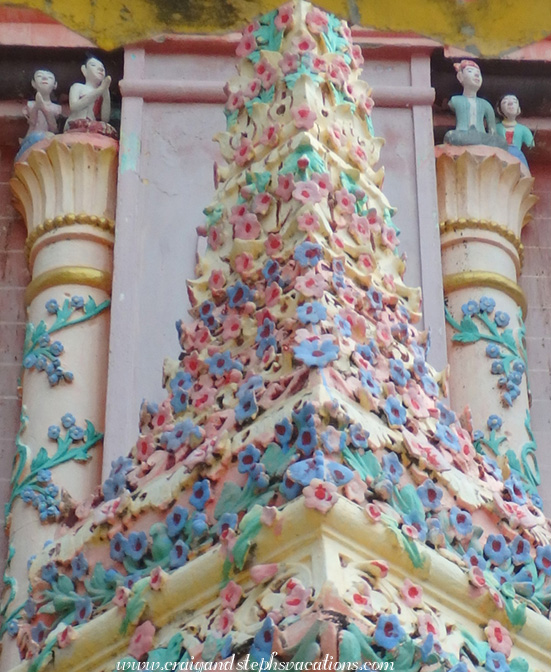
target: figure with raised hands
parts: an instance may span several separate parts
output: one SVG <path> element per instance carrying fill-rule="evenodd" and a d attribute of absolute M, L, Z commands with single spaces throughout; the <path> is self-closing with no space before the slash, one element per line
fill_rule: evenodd
<path fill-rule="evenodd" d="M 513 94 L 507 94 L 502 96 L 497 106 L 497 111 L 502 120 L 497 126 L 497 133 L 506 140 L 509 152 L 518 158 L 527 166 L 527 160 L 522 150 L 523 146 L 530 148 L 535 146 L 533 134 L 528 127 L 517 122 L 517 118 L 521 113 L 520 105 L 517 97 Z"/>
<path fill-rule="evenodd" d="M 58 128 L 57 121 L 62 112 L 61 106 L 51 100 L 51 96 L 57 87 L 56 77 L 52 72 L 46 69 L 37 69 L 30 83 L 36 92 L 34 100 L 29 100 L 24 108 L 23 113 L 27 120 L 29 125 L 26 136 L 22 139 L 20 149 L 16 157 L 17 161 L 24 152 L 37 142 L 51 136 L 57 132 Z"/>
<path fill-rule="evenodd" d="M 469 60 L 464 60 L 454 64 L 457 74 L 457 78 L 463 88 L 463 95 L 452 96 L 448 106 L 454 111 L 456 118 L 456 129 L 447 132 L 443 142 L 454 145 L 488 145 L 508 149 L 502 137 L 496 134 L 496 124 L 494 111 L 490 103 L 477 95 L 483 81 L 480 68 L 476 62 Z"/>

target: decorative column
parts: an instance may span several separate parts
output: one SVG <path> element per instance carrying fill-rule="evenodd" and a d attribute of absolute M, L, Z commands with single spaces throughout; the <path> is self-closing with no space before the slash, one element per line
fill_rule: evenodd
<path fill-rule="evenodd" d="M 530 421 L 524 320 L 527 308 L 526 298 L 518 282 L 523 260 L 523 246 L 520 238 L 522 228 L 529 218 L 528 212 L 538 198 L 531 193 L 533 182 L 528 170 L 519 160 L 503 150 L 478 145 L 465 147 L 443 145 L 436 148 L 439 210 L 450 371 L 450 396 L 452 406 L 459 412 L 470 405 L 477 447 L 493 458 L 513 450 L 511 457 L 530 486 L 534 487 L 540 482 Z"/>
<path fill-rule="evenodd" d="M 28 319 L 23 355 L 21 428 L 18 433 L 10 499 L 6 505 L 12 560 L 8 570 L 10 590 L 4 601 L 5 622 L 27 599 L 27 562 L 47 541 L 56 537 L 56 528 L 74 517 L 76 504 L 91 493 L 101 481 L 102 452 L 109 332 L 109 313 L 112 267 L 118 142 L 98 134 L 70 132 L 36 144 L 16 163 L 11 187 L 28 230 L 26 252 L 32 278 L 25 295 Z"/>

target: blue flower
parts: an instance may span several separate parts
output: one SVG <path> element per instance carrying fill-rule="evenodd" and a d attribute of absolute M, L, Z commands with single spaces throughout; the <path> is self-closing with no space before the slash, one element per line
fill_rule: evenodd
<path fill-rule="evenodd" d="M 63 352 L 64 348 L 61 342 L 57 341 L 56 341 L 51 344 L 49 349 L 51 353 L 54 357 L 58 357 Z"/>
<path fill-rule="evenodd" d="M 276 260 L 270 259 L 266 263 L 263 268 L 262 273 L 267 282 L 267 283 L 276 282 L 279 280 L 280 274 L 280 268 L 279 264 Z"/>
<path fill-rule="evenodd" d="M 124 559 L 125 553 L 126 538 L 118 531 L 111 540 L 110 545 L 110 556 L 113 560 L 117 561 L 121 561 Z"/>
<path fill-rule="evenodd" d="M 351 441 L 355 448 L 362 449 L 366 449 L 368 446 L 368 442 L 369 432 L 362 427 L 359 423 L 355 423 L 349 427 L 349 433 Z"/>
<path fill-rule="evenodd" d="M 305 455 L 307 456 L 311 455 L 318 442 L 317 435 L 314 422 L 306 424 L 300 428 L 297 439 L 294 446 Z"/>
<path fill-rule="evenodd" d="M 462 510 L 455 506 L 450 509 L 450 522 L 460 535 L 464 536 L 469 535 L 472 531 L 473 526 L 471 514 L 468 511 Z"/>
<path fill-rule="evenodd" d="M 41 568 L 41 576 L 43 580 L 50 584 L 52 584 L 58 575 L 58 571 L 56 566 L 54 562 L 49 562 Z"/>
<path fill-rule="evenodd" d="M 189 553 L 189 547 L 184 541 L 180 539 L 175 543 L 170 552 L 169 559 L 170 568 L 174 569 L 178 568 L 186 564 Z"/>
<path fill-rule="evenodd" d="M 92 612 L 92 603 L 89 595 L 79 596 L 79 597 L 75 602 L 75 619 L 79 624 L 84 622 L 88 620 Z"/>
<path fill-rule="evenodd" d="M 189 438 L 201 438 L 201 430 L 189 419 L 187 419 L 182 422 L 178 423 L 174 426 L 173 430 L 165 432 L 161 435 L 160 442 L 170 452 L 174 452 L 183 445 Z"/>
<path fill-rule="evenodd" d="M 487 423 L 488 429 L 492 430 L 496 430 L 496 431 L 500 429 L 502 425 L 502 421 L 501 417 L 495 414 L 493 414 L 488 417 Z"/>
<path fill-rule="evenodd" d="M 413 368 L 414 372 L 420 380 L 423 375 L 427 374 L 428 370 L 426 363 L 424 359 L 419 357 L 414 358 Z"/>
<path fill-rule="evenodd" d="M 395 648 L 398 644 L 405 636 L 405 632 L 395 614 L 387 615 L 384 614 L 379 617 L 374 634 L 374 638 L 376 643 L 384 648 L 389 650 Z"/>
<path fill-rule="evenodd" d="M 405 424 L 407 417 L 407 411 L 399 399 L 393 396 L 389 396 L 386 401 L 385 405 L 383 409 L 387 417 L 390 426 L 397 426 Z"/>
<path fill-rule="evenodd" d="M 59 310 L 59 305 L 56 299 L 51 299 L 46 302 L 45 307 L 46 311 L 51 314 L 56 314 Z"/>
<path fill-rule="evenodd" d="M 500 361 L 493 361 L 491 365 L 491 373 L 494 375 L 499 375 L 504 373 L 504 367 L 502 362 Z"/>
<path fill-rule="evenodd" d="M 511 552 L 503 535 L 499 534 L 496 535 L 490 534 L 486 542 L 484 548 L 484 554 L 493 564 L 500 565 L 511 557 Z"/>
<path fill-rule="evenodd" d="M 146 532 L 141 531 L 139 532 L 131 532 L 124 545 L 125 555 L 135 561 L 139 561 L 146 553 L 148 544 Z"/>
<path fill-rule="evenodd" d="M 257 344 L 256 354 L 260 359 L 271 346 L 277 351 L 277 342 L 274 336 L 275 324 L 271 319 L 265 318 L 262 324 L 258 327 L 255 341 Z"/>
<path fill-rule="evenodd" d="M 195 507 L 199 511 L 203 511 L 204 507 L 210 496 L 210 484 L 207 478 L 194 483 L 192 495 L 190 497 L 189 501 L 191 505 Z"/>
<path fill-rule="evenodd" d="M 218 525 L 218 533 L 222 534 L 230 529 L 235 530 L 237 526 L 238 521 L 238 517 L 236 513 L 225 512 L 220 518 Z"/>
<path fill-rule="evenodd" d="M 173 393 L 175 394 L 170 401 L 173 411 L 177 414 L 187 410 L 189 397 L 187 391 L 181 389 Z"/>
<path fill-rule="evenodd" d="M 492 343 L 487 345 L 486 350 L 486 355 L 489 357 L 494 359 L 500 356 L 500 350 L 499 348 L 496 344 Z"/>
<path fill-rule="evenodd" d="M 66 413 L 61 419 L 62 426 L 66 429 L 68 429 L 74 425 L 76 421 L 75 417 L 71 414 L 70 413 Z"/>
<path fill-rule="evenodd" d="M 509 324 L 510 320 L 509 314 L 503 311 L 496 311 L 494 318 L 494 320 L 497 326 L 501 327 L 505 327 Z"/>
<path fill-rule="evenodd" d="M 469 548 L 465 554 L 464 559 L 469 567 L 478 567 L 482 571 L 486 570 L 487 562 L 482 556 L 478 554 L 474 548 Z"/>
<path fill-rule="evenodd" d="M 171 390 L 173 394 L 175 394 L 182 390 L 186 390 L 190 389 L 193 385 L 193 381 L 192 377 L 190 373 L 186 371 L 179 370 L 169 384 Z"/>
<path fill-rule="evenodd" d="M 37 610 L 35 601 L 30 597 L 29 597 L 24 604 L 24 610 L 29 620 L 33 618 L 36 613 Z"/>
<path fill-rule="evenodd" d="M 267 487 L 269 483 L 269 478 L 266 472 L 266 467 L 260 463 L 255 463 L 249 473 L 249 478 L 256 484 L 257 488 L 263 489 Z"/>
<path fill-rule="evenodd" d="M 269 617 L 264 620 L 260 629 L 256 634 L 250 651 L 252 659 L 260 663 L 258 669 L 266 669 L 268 663 L 262 664 L 265 658 L 269 658 L 272 650 L 274 634 L 274 625 L 272 619 Z"/>
<path fill-rule="evenodd" d="M 457 452 L 460 450 L 460 446 L 459 441 L 456 434 L 447 426 L 439 422 L 438 422 L 436 426 L 435 436 L 439 439 L 440 443 L 445 447 L 453 450 Z"/>
<path fill-rule="evenodd" d="M 321 247 L 319 244 L 306 241 L 295 248 L 294 255 L 294 259 L 303 267 L 316 266 L 323 256 L 323 252 Z"/>
<path fill-rule="evenodd" d="M 317 324 L 322 320 L 326 319 L 326 308 L 320 303 L 316 301 L 301 304 L 297 308 L 297 314 L 299 321 L 303 324 Z"/>
<path fill-rule="evenodd" d="M 9 636 L 14 637 L 18 634 L 19 628 L 19 626 L 16 620 L 13 619 L 7 622 L 6 630 Z"/>
<path fill-rule="evenodd" d="M 70 301 L 71 305 L 74 309 L 79 309 L 83 308 L 84 304 L 84 298 L 81 296 L 76 296 L 76 295 L 72 297 Z"/>
<path fill-rule="evenodd" d="M 382 309 L 383 305 L 382 300 L 382 293 L 378 290 L 371 286 L 370 289 L 366 293 L 368 299 L 371 305 L 374 310 L 378 310 Z"/>
<path fill-rule="evenodd" d="M 227 288 L 228 304 L 230 308 L 233 308 L 241 306 L 248 302 L 252 297 L 252 293 L 248 286 L 239 281 Z"/>
<path fill-rule="evenodd" d="M 49 333 L 44 333 L 39 337 L 38 341 L 38 345 L 41 347 L 47 347 L 50 342 L 51 338 Z"/>
<path fill-rule="evenodd" d="M 434 635 L 431 633 L 429 633 L 420 648 L 421 657 L 423 662 L 426 662 L 433 648 L 434 644 Z"/>
<path fill-rule="evenodd" d="M 448 408 L 442 403 L 438 401 L 437 406 L 440 413 L 440 421 L 447 426 L 451 425 L 456 421 L 456 417 L 455 413 Z"/>
<path fill-rule="evenodd" d="M 203 534 L 208 530 L 208 525 L 206 521 L 206 514 L 198 511 L 194 513 L 191 519 L 191 528 L 193 535 L 199 537 Z"/>
<path fill-rule="evenodd" d="M 431 510 L 435 510 L 439 508 L 441 504 L 441 500 L 443 493 L 442 489 L 437 486 L 431 479 L 426 479 L 417 489 L 417 493 L 425 508 Z"/>
<path fill-rule="evenodd" d="M 521 360 L 517 359 L 513 361 L 512 365 L 512 369 L 516 372 L 522 374 L 525 372 L 526 368 L 525 364 Z"/>
<path fill-rule="evenodd" d="M 516 474 L 512 473 L 510 477 L 505 481 L 505 486 L 510 495 L 513 502 L 517 504 L 522 505 L 527 502 L 527 498 L 525 490 L 521 480 Z"/>
<path fill-rule="evenodd" d="M 536 561 L 535 559 L 536 566 L 548 576 L 551 576 L 551 545 L 547 545 L 538 547 L 536 551 Z"/>
<path fill-rule="evenodd" d="M 391 358 L 389 361 L 390 372 L 390 376 L 396 385 L 405 386 L 407 382 L 411 376 L 409 372 L 405 367 L 402 361 Z"/>
<path fill-rule="evenodd" d="M 36 479 L 38 483 L 44 484 L 48 483 L 51 479 L 52 475 L 50 470 L 46 469 L 40 469 L 37 474 Z"/>
<path fill-rule="evenodd" d="M 428 374 L 421 377 L 421 383 L 425 392 L 429 395 L 433 396 L 437 396 L 439 393 L 438 385 L 431 376 Z"/>
<path fill-rule="evenodd" d="M 124 587 L 129 588 L 127 589 L 131 590 L 136 582 L 141 578 L 140 573 L 136 572 L 131 574 L 130 574 L 125 577 L 123 583 Z"/>
<path fill-rule="evenodd" d="M 68 433 L 70 437 L 73 441 L 80 441 L 84 439 L 85 433 L 84 429 L 75 425 L 76 426 L 74 426 L 70 428 Z"/>
<path fill-rule="evenodd" d="M 36 364 L 37 363 L 37 359 L 36 355 L 32 354 L 28 354 L 23 360 L 23 366 L 25 369 L 29 369 L 33 368 Z"/>
<path fill-rule="evenodd" d="M 503 476 L 500 468 L 496 461 L 485 454 L 483 454 L 482 457 L 487 467 L 487 471 L 492 475 L 498 480 L 503 481 Z"/>
<path fill-rule="evenodd" d="M 491 672 L 509 672 L 510 668 L 507 663 L 506 658 L 504 654 L 500 652 L 496 652 L 489 650 L 486 655 L 485 669 Z"/>
<path fill-rule="evenodd" d="M 507 583 L 511 583 L 513 577 L 510 572 L 501 570 L 501 569 L 497 567 L 493 569 L 493 575 L 497 580 L 500 587 Z"/>
<path fill-rule="evenodd" d="M 511 545 L 512 560 L 515 565 L 521 565 L 529 561 L 531 556 L 531 550 L 530 543 L 520 535 L 517 535 L 513 541 Z"/>
<path fill-rule="evenodd" d="M 262 387 L 263 381 L 262 377 L 258 375 L 253 375 L 240 385 L 237 391 L 236 395 L 238 399 L 241 399 L 248 394 L 253 391 Z"/>
<path fill-rule="evenodd" d="M 102 488 L 105 501 L 109 501 L 118 497 L 122 493 L 125 488 L 125 480 L 107 478 L 103 484 Z"/>
<path fill-rule="evenodd" d="M 523 374 L 520 373 L 515 371 L 511 371 L 507 377 L 507 380 L 511 382 L 516 385 L 520 385 L 521 381 L 522 383 Z"/>
<path fill-rule="evenodd" d="M 242 424 L 247 419 L 254 417 L 258 411 L 258 405 L 257 407 L 255 396 L 253 391 L 249 391 L 241 397 L 238 404 L 235 409 L 235 416 L 238 423 Z"/>
<path fill-rule="evenodd" d="M 403 522 L 407 525 L 414 527 L 417 531 L 419 541 L 424 542 L 427 536 L 428 528 L 424 518 L 424 514 L 423 514 L 416 509 L 414 509 L 403 515 Z"/>
<path fill-rule="evenodd" d="M 531 497 L 533 505 L 540 509 L 543 509 L 543 501 L 539 494 L 535 492 L 531 492 Z"/>
<path fill-rule="evenodd" d="M 480 312 L 480 307 L 477 301 L 471 300 L 461 306 L 462 311 L 465 316 L 471 316 Z"/>
<path fill-rule="evenodd" d="M 238 455 L 238 469 L 239 473 L 249 473 L 253 468 L 260 458 L 261 454 L 259 450 L 252 443 L 247 445 L 245 449 L 241 451 Z"/>
<path fill-rule="evenodd" d="M 379 353 L 378 347 L 374 339 L 371 339 L 369 343 L 365 345 L 356 345 L 356 351 L 361 357 L 365 359 L 371 364 L 375 364 L 375 361 Z"/>
<path fill-rule="evenodd" d="M 281 493 L 285 496 L 287 500 L 291 500 L 295 498 L 300 494 L 302 490 L 302 486 L 291 479 L 288 475 L 284 475 L 279 489 Z"/>
<path fill-rule="evenodd" d="M 167 516 L 166 520 L 167 530 L 170 537 L 176 537 L 181 532 L 184 527 L 188 517 L 188 510 L 184 507 L 176 505 Z"/>
<path fill-rule="evenodd" d="M 79 579 L 87 573 L 89 565 L 85 557 L 82 552 L 76 556 L 72 559 L 71 563 L 72 571 L 72 577 L 75 579 Z"/>
<path fill-rule="evenodd" d="M 345 319 L 338 315 L 334 319 L 335 324 L 344 338 L 348 338 L 352 335 L 350 323 Z"/>
<path fill-rule="evenodd" d="M 360 379 L 363 387 L 367 388 L 367 389 L 371 395 L 376 397 L 380 395 L 381 390 L 380 386 L 375 380 L 372 373 L 364 369 L 360 369 Z"/>
<path fill-rule="evenodd" d="M 43 642 L 45 638 L 47 630 L 46 627 L 42 621 L 39 621 L 36 626 L 31 629 L 31 634 L 32 640 L 39 644 Z"/>
<path fill-rule="evenodd" d="M 213 316 L 213 312 L 215 308 L 215 304 L 211 301 L 205 301 L 200 305 L 199 310 L 199 316 L 204 322 Z"/>
<path fill-rule="evenodd" d="M 299 411 L 293 410 L 293 419 L 295 423 L 299 429 L 306 424 L 310 424 L 314 421 L 313 419 L 316 412 L 314 406 L 309 402 L 305 402 L 302 406 Z"/>
<path fill-rule="evenodd" d="M 509 406 L 512 406 L 513 401 L 520 395 L 520 388 L 516 385 L 508 381 L 507 386 L 508 391 L 504 393 L 502 397 L 504 402 Z"/>
<path fill-rule="evenodd" d="M 308 366 L 312 367 L 316 366 L 322 368 L 326 366 L 329 362 L 337 360 L 339 355 L 339 348 L 331 339 L 315 337 L 311 339 L 302 341 L 299 345 L 293 347 L 294 353 L 296 358 L 304 363 Z"/>
<path fill-rule="evenodd" d="M 516 592 L 524 597 L 531 598 L 535 592 L 534 577 L 529 569 L 524 566 L 520 571 L 515 574 L 512 579 L 512 584 Z"/>
<path fill-rule="evenodd" d="M 398 457 L 393 451 L 385 454 L 382 459 L 382 464 L 384 475 L 394 484 L 398 483 L 403 473 L 403 468 Z"/>
<path fill-rule="evenodd" d="M 451 672 L 469 672 L 468 668 L 465 663 L 461 662 L 460 662 L 456 664 L 448 671 Z"/>
<path fill-rule="evenodd" d="M 291 439 L 293 432 L 293 426 L 291 422 L 287 418 L 283 418 L 280 422 L 275 424 L 275 437 L 278 443 L 282 446 L 287 446 Z"/>
<path fill-rule="evenodd" d="M 489 313 L 494 310 L 496 304 L 494 298 L 484 296 L 480 298 L 480 308 L 481 312 L 485 312 Z"/>
<path fill-rule="evenodd" d="M 232 369 L 237 369 L 242 372 L 244 366 L 238 361 L 233 360 L 231 356 L 230 350 L 215 354 L 211 357 L 205 359 L 205 361 L 209 366 L 209 374 L 219 376 L 226 372 L 228 372 Z"/>

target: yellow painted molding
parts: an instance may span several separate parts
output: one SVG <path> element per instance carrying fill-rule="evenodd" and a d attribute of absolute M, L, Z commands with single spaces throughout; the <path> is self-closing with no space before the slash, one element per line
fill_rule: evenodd
<path fill-rule="evenodd" d="M 440 223 L 440 234 L 443 235 L 448 233 L 466 229 L 473 229 L 486 230 L 500 235 L 513 245 L 517 250 L 519 257 L 521 266 L 523 265 L 524 257 L 524 246 L 518 236 L 508 228 L 503 225 L 493 221 L 482 219 L 472 219 L 460 218 L 456 220 L 447 220 Z"/>
<path fill-rule="evenodd" d="M 371 0 L 319 0 L 316 4 L 354 23 L 387 31 L 414 32 L 433 38 L 442 43 L 464 48 L 484 56 L 494 56 L 541 39 L 551 32 L 551 13 L 548 0 L 531 0 L 528 6 L 524 0 L 509 0 L 506 12 L 499 0 L 472 0 L 468 2 L 458 2 L 447 0 L 388 0 L 376 3 Z M 204 33 L 225 32 L 241 28 L 255 16 L 271 10 L 282 4 L 279 0 L 223 0 L 189 0 L 185 6 L 165 0 L 133 0 L 130 4 L 125 0 L 113 0 L 106 2 L 63 0 L 9 0 L 10 5 L 38 9 L 80 34 L 87 37 L 103 48 L 110 49 L 166 32 L 171 33 Z"/>
<path fill-rule="evenodd" d="M 115 229 L 115 222 L 109 218 L 93 215 L 69 213 L 46 220 L 40 225 L 30 232 L 26 240 L 24 249 L 27 262 L 29 262 L 31 251 L 34 244 L 38 239 L 46 234 L 66 226 L 82 225 L 86 225 L 98 228 L 106 232 L 113 234 Z"/>
<path fill-rule="evenodd" d="M 519 285 L 505 276 L 500 274 L 486 271 L 467 271 L 444 276 L 443 283 L 444 293 L 447 294 L 451 292 L 466 288 L 477 287 L 489 287 L 501 291 L 509 296 L 518 304 L 522 311 L 523 317 L 525 320 L 527 312 L 527 302 L 525 294 Z"/>
<path fill-rule="evenodd" d="M 47 271 L 34 278 L 29 284 L 25 292 L 25 305 L 29 306 L 36 296 L 46 289 L 61 285 L 84 285 L 94 288 L 103 290 L 110 294 L 112 282 L 112 276 L 110 272 L 100 270 L 89 267 L 76 267 L 66 266 Z"/>

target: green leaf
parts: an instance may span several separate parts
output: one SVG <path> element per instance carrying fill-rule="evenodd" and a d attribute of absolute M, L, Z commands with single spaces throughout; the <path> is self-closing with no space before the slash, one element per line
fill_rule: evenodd
<path fill-rule="evenodd" d="M 176 633 L 170 640 L 167 646 L 151 650 L 148 655 L 148 662 L 153 663 L 159 663 L 160 669 L 164 669 L 164 665 L 169 662 L 178 661 L 180 657 L 183 639 L 181 633 Z"/>
<path fill-rule="evenodd" d="M 420 667 L 420 662 L 414 662 L 415 646 L 413 640 L 408 637 L 405 641 L 400 643 L 397 656 L 394 659 L 395 669 L 404 672 L 417 672 Z"/>
<path fill-rule="evenodd" d="M 503 342 L 515 355 L 519 355 L 518 354 L 517 344 L 514 338 L 513 333 L 511 329 L 506 329 L 501 336 Z"/>
<path fill-rule="evenodd" d="M 270 477 L 283 475 L 294 457 L 294 453 L 291 451 L 284 452 L 278 444 L 274 443 L 270 443 L 267 447 L 260 461 L 266 468 L 267 473 Z"/>
<path fill-rule="evenodd" d="M 355 635 L 351 632 L 347 630 L 342 630 L 339 636 L 339 646 L 338 651 L 340 663 L 356 663 L 361 661 L 361 648 L 360 643 Z"/>
<path fill-rule="evenodd" d="M 344 459 L 349 466 L 358 472 L 363 481 L 367 477 L 374 479 L 378 477 L 382 471 L 381 467 L 377 459 L 371 450 L 368 450 L 362 454 L 357 451 L 352 451 L 347 445 L 342 451 Z"/>
<path fill-rule="evenodd" d="M 48 602 L 42 606 L 38 611 L 38 613 L 52 614 L 56 613 L 56 607 L 55 607 L 53 602 Z"/>
<path fill-rule="evenodd" d="M 238 537 L 232 552 L 235 565 L 239 571 L 243 568 L 247 554 L 255 538 L 259 532 L 262 526 L 260 519 L 262 508 L 256 505 L 251 511 L 246 514 L 239 525 L 239 529 L 241 533 Z"/>
<path fill-rule="evenodd" d="M 127 603 L 125 617 L 121 625 L 120 630 L 121 635 L 126 633 L 130 624 L 137 623 L 146 606 L 146 601 L 142 595 L 147 583 L 145 583 L 137 589 L 135 588 L 135 593 L 130 598 Z"/>
<path fill-rule="evenodd" d="M 407 514 L 416 511 L 423 520 L 425 517 L 424 508 L 415 488 L 412 484 L 408 484 L 399 489 L 395 486 L 393 490 L 393 496 L 395 501 L 402 513 Z"/>
<path fill-rule="evenodd" d="M 97 306 L 97 305 L 94 299 L 90 296 L 89 296 L 88 300 L 85 304 L 83 310 L 85 315 L 88 315 L 92 313 L 96 310 Z"/>
<path fill-rule="evenodd" d="M 31 463 L 30 470 L 31 468 L 31 473 L 35 473 L 39 471 L 43 465 L 47 463 L 49 458 L 48 453 L 44 447 L 41 447 L 36 456 Z"/>
<path fill-rule="evenodd" d="M 380 663 L 382 662 L 382 660 L 373 649 L 371 645 L 372 640 L 367 637 L 358 627 L 356 624 L 352 623 L 347 626 L 347 631 L 354 635 L 360 646 L 362 656 L 363 660 Z"/>
<path fill-rule="evenodd" d="M 461 633 L 464 639 L 463 647 L 476 659 L 479 664 L 484 664 L 489 647 L 488 644 L 477 639 L 467 631 L 461 629 Z"/>
<path fill-rule="evenodd" d="M 529 665 L 527 661 L 523 658 L 517 658 L 512 659 L 509 663 L 510 672 L 529 672 Z"/>
<path fill-rule="evenodd" d="M 55 587 L 62 593 L 67 595 L 74 591 L 74 585 L 71 579 L 66 575 L 60 575 L 55 584 Z"/>

